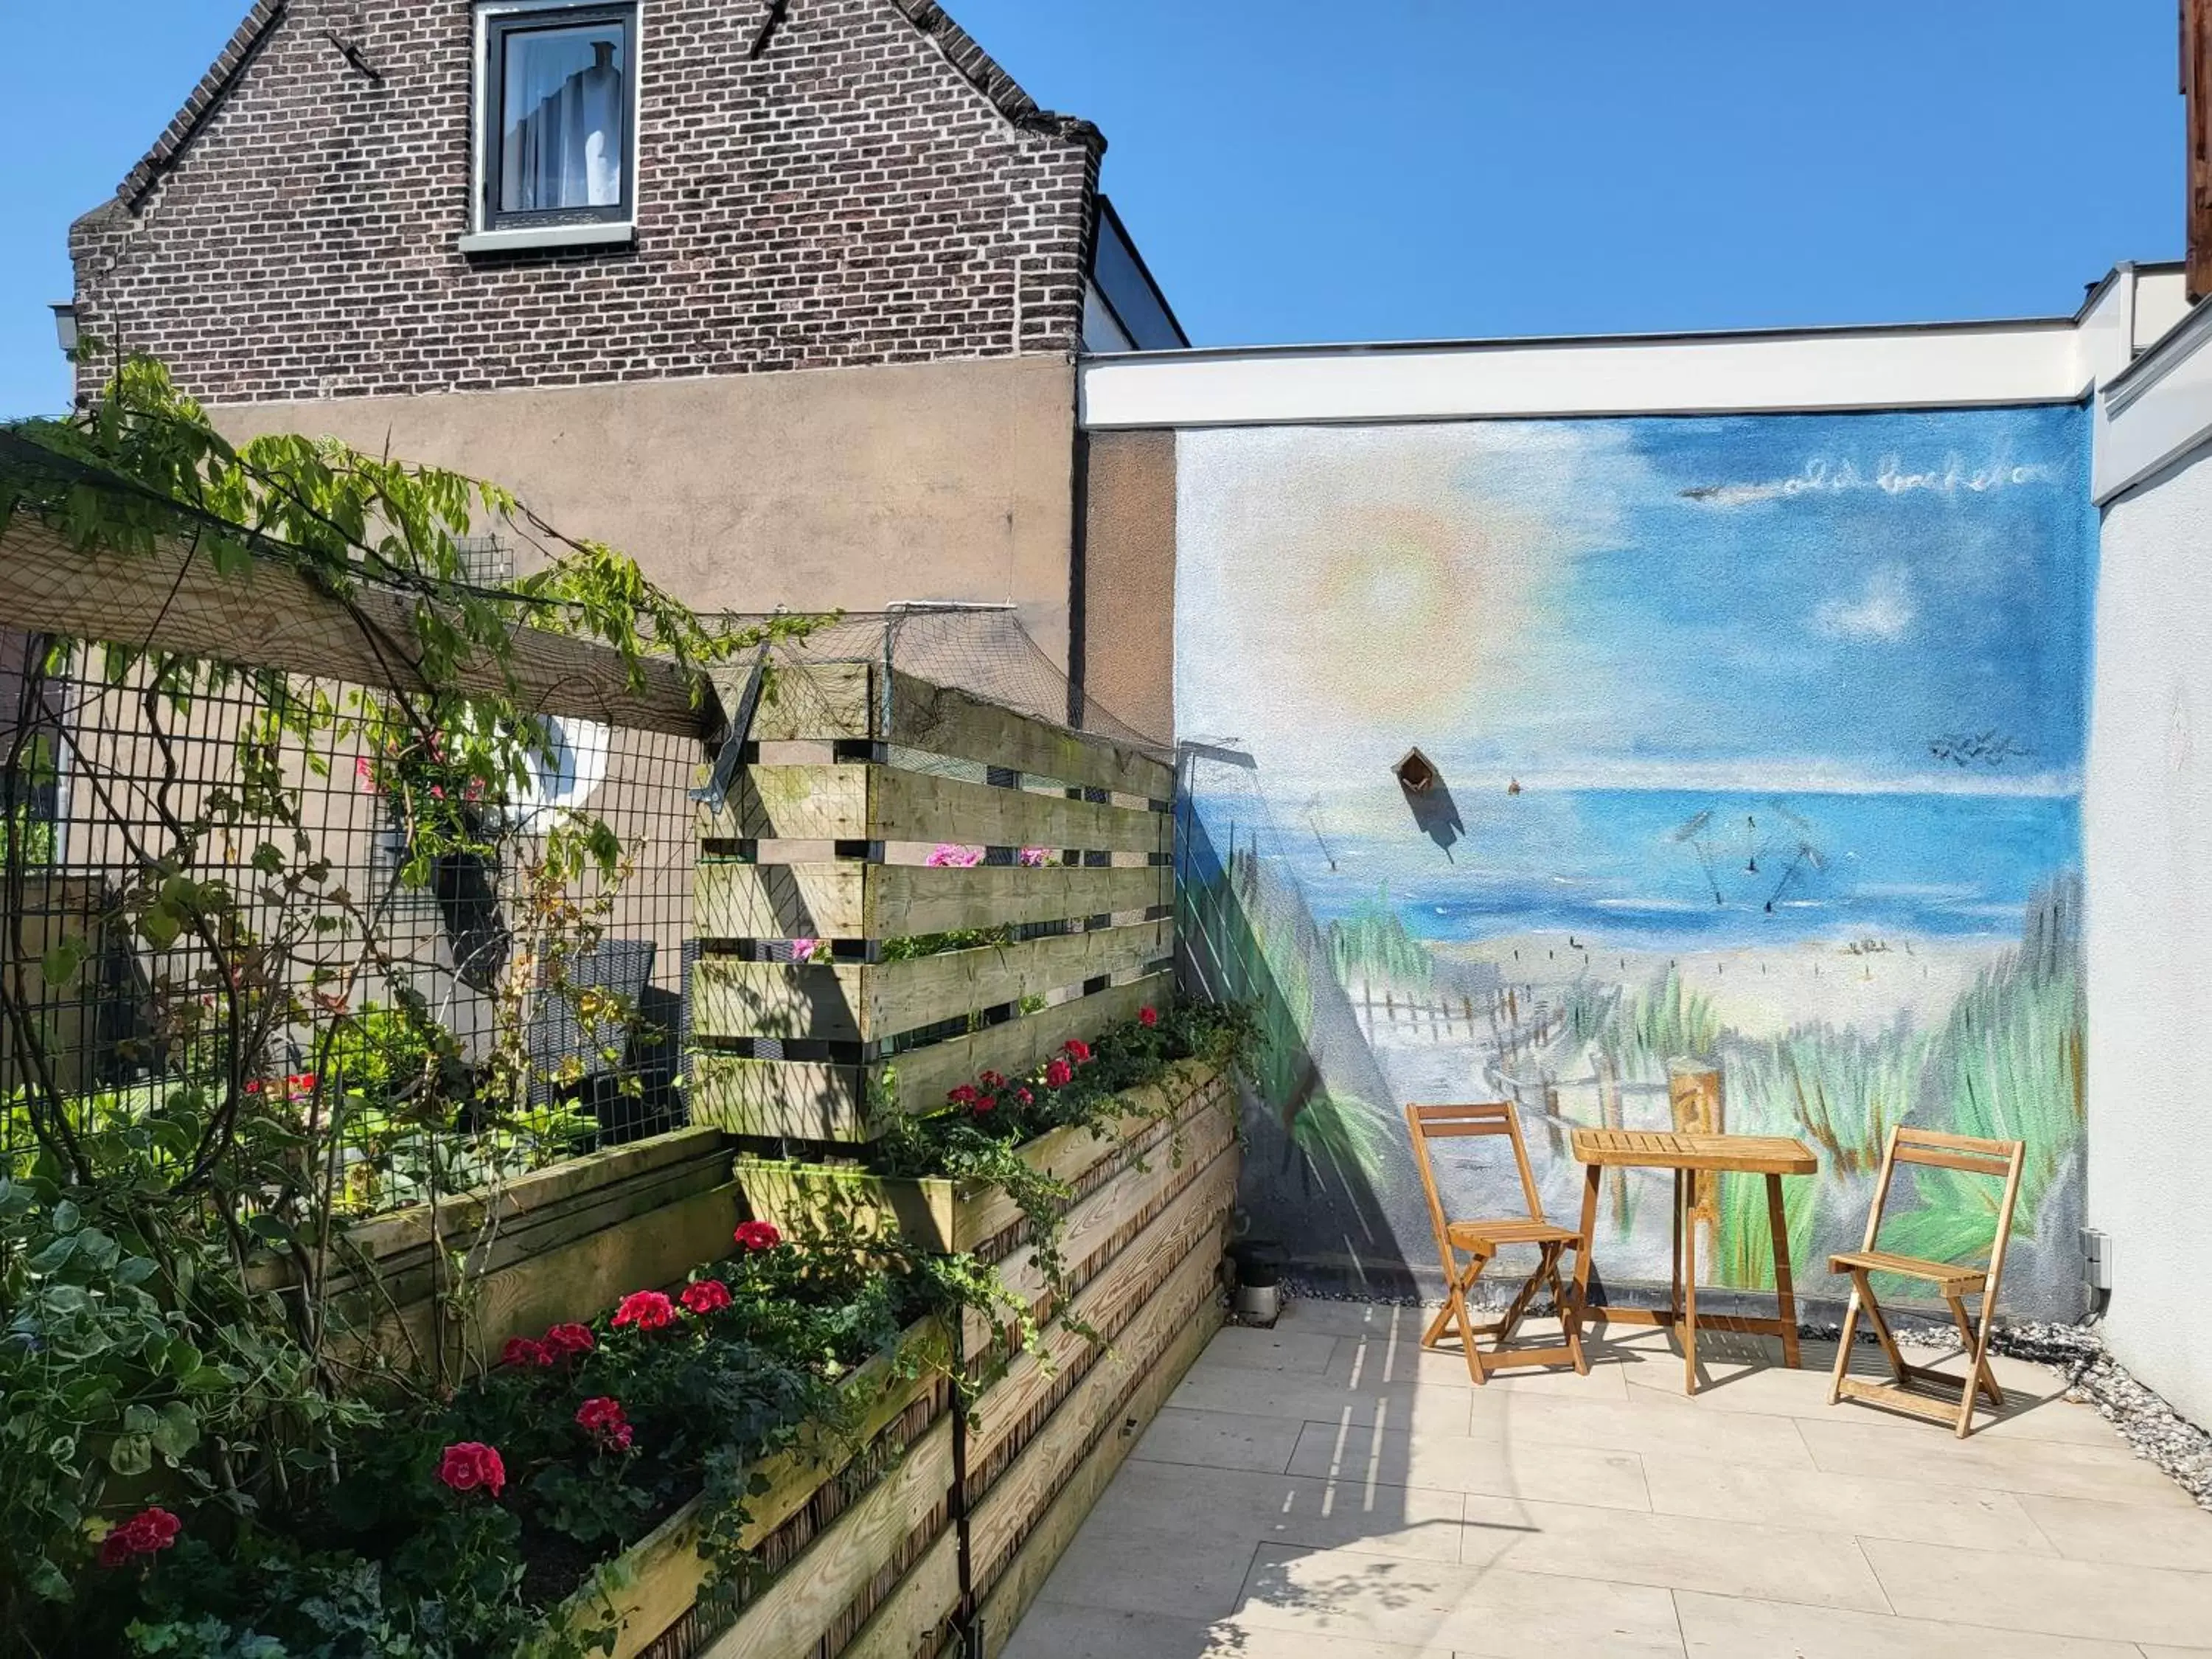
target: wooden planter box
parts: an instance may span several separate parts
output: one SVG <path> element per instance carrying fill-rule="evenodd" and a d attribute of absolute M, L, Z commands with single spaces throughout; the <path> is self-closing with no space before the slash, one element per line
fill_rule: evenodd
<path fill-rule="evenodd" d="M 548 1625 L 589 1635 L 614 1631 L 611 1659 L 633 1659 L 694 1609 L 709 1565 L 699 1553 L 700 1504 L 695 1498 L 607 1565 L 548 1619 Z M 817 1435 L 762 1462 L 755 1473 L 768 1486 L 748 1501 L 750 1517 L 741 1536 L 744 1548 L 755 1549 L 775 1534 L 850 1463 L 854 1443 L 868 1446 L 932 1386 L 928 1373 L 900 1381 L 894 1374 L 902 1359 L 943 1367 L 950 1363 L 949 1332 L 932 1318 L 910 1326 L 896 1346 L 854 1373 L 843 1387 L 850 1398 L 874 1395 L 851 1443 Z M 803 1556 L 743 1608 L 732 1629 L 715 1644 L 721 1652 L 738 1627 L 790 1615 L 793 1590 L 777 1588 L 855 1516 L 878 1516 L 918 1483 L 926 1487 L 939 1462 L 949 1472 L 949 1426 L 941 1414 L 882 1482 L 842 1515 Z M 838 1565 L 834 1579 L 871 1576 L 883 1564 L 857 1556 Z"/>
<path fill-rule="evenodd" d="M 973 1253 L 1021 1222 L 1021 1212 L 1004 1188 L 977 1181 L 879 1176 L 853 1167 L 740 1158 L 732 1171 L 751 1214 L 788 1233 L 833 1215 L 850 1219 L 866 1236 L 899 1236 L 927 1252 Z M 1054 1130 L 1024 1146 L 1019 1155 L 1032 1169 L 1070 1184 L 1079 1183 L 1109 1159 L 1161 1156 L 1210 1109 L 1228 1107 L 1229 1089 L 1225 1079 L 1197 1061 L 1181 1062 L 1158 1082 L 1129 1092 L 1129 1111 L 1099 1134 L 1079 1127 Z M 1181 1105 L 1164 1120 L 1159 1114 L 1171 1102 Z"/>

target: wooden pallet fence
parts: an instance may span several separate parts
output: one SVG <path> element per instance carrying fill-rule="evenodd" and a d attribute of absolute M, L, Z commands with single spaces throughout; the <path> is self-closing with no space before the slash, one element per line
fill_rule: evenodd
<path fill-rule="evenodd" d="M 729 1143 L 720 1131 L 708 1127 L 678 1131 L 574 1160 L 487 1188 L 352 1224 L 331 1250 L 325 1269 L 331 1305 L 356 1364 L 381 1364 L 421 1375 L 453 1376 L 493 1364 L 508 1337 L 537 1334 L 556 1322 L 592 1319 L 631 1290 L 674 1286 L 696 1265 L 729 1254 L 740 1189 L 729 1175 Z M 300 1274 L 289 1261 L 270 1257 L 256 1269 L 256 1283 L 283 1294 L 298 1285 Z"/>
<path fill-rule="evenodd" d="M 935 1109 L 949 1089 L 988 1068 L 1012 1074 L 1032 1069 L 1072 1038 L 1090 1038 L 1167 994 L 1173 948 L 1172 770 L 1142 750 L 1070 731 L 872 663 L 781 668 L 754 720 L 756 763 L 742 769 L 724 799 L 702 808 L 694 912 L 702 951 L 692 968 L 692 1116 L 743 1135 L 823 1142 L 866 1141 L 886 1106 Z M 885 946 L 929 935 L 1019 928 L 1041 930 L 1026 939 L 887 961 Z M 1043 849 L 1052 863 L 933 867 L 923 861 L 928 848 L 944 845 L 1000 850 Z M 773 947 L 795 940 L 823 941 L 804 963 Z M 922 769 L 949 763 L 982 774 L 973 779 Z M 828 759 L 788 760 L 794 749 Z"/>
<path fill-rule="evenodd" d="M 1003 1187 L 942 1178 L 878 1176 L 861 1167 L 740 1157 L 732 1170 L 750 1213 L 791 1234 L 835 1218 L 856 1227 L 864 1237 L 898 1235 L 917 1248 L 938 1253 L 974 1254 L 998 1261 L 1018 1240 L 1022 1213 Z M 1129 1111 L 1099 1133 L 1080 1127 L 1054 1130 L 1021 1147 L 1019 1156 L 1030 1168 L 1075 1188 L 1078 1202 L 1089 1196 L 1085 1188 L 1109 1164 L 1117 1169 L 1171 1152 L 1174 1140 L 1207 1115 L 1225 1123 L 1230 1085 L 1221 1074 L 1197 1061 L 1179 1064 L 1161 1081 L 1129 1092 Z"/>

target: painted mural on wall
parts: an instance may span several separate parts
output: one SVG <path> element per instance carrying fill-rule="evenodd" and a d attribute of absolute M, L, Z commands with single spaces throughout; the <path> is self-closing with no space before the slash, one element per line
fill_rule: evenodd
<path fill-rule="evenodd" d="M 1206 971 L 1261 1004 L 1273 1036 L 1248 1199 L 1261 1229 L 1311 1264 L 1377 1284 L 1437 1267 L 1399 1109 L 1403 1101 L 1509 1098 L 1518 1104 L 1548 1209 L 1574 1216 L 1582 1180 L 1565 1142 L 1573 1125 L 1676 1127 L 1670 1076 L 1717 1070 L 1727 1129 L 1797 1135 L 1820 1151 L 1822 1174 L 1787 1183 L 1792 1251 L 1803 1289 L 1833 1292 L 1821 1256 L 1857 1244 L 1886 1134 L 1895 1122 L 2026 1139 L 2029 1152 L 2007 1296 L 2015 1308 L 2078 1312 L 2084 1003 L 2080 959 L 2080 796 L 2094 548 L 2080 410 L 1218 430 L 1180 438 L 1176 714 L 1180 734 L 1211 746 L 1191 763 L 1185 890 Z M 1898 1191 L 1886 1247 L 1957 1259 L 1988 1247 L 1995 1194 L 1972 1177 L 1928 1170 Z M 1608 1175 L 1594 1255 L 1608 1278 L 1663 1280 L 1669 1248 L 1667 1177 Z M 1716 1220 L 1719 1282 L 1759 1287 L 1771 1279 L 1763 1193 L 1729 1179 Z M 1457 1141 L 1440 1172 L 1455 1210 L 1510 1213 L 1511 1176 L 1480 1141 Z M 1391 769 L 1417 744 L 1442 776 L 1425 797 L 1402 789 Z"/>

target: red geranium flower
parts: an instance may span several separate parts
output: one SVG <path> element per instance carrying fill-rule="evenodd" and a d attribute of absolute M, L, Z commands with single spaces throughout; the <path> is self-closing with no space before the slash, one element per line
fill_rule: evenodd
<path fill-rule="evenodd" d="M 149 1507 L 112 1529 L 103 1541 L 98 1558 L 102 1567 L 123 1566 L 133 1555 L 149 1554 L 172 1547 L 182 1523 L 174 1514 L 161 1507 Z"/>
<path fill-rule="evenodd" d="M 633 1441 L 633 1427 L 627 1423 L 620 1401 L 606 1395 L 586 1400 L 576 1412 L 574 1421 L 607 1449 L 628 1450 Z"/>
<path fill-rule="evenodd" d="M 481 1486 L 496 1498 L 507 1480 L 503 1461 L 495 1449 L 485 1443 L 471 1442 L 451 1444 L 444 1449 L 438 1472 L 438 1479 L 454 1491 L 467 1492 Z"/>
<path fill-rule="evenodd" d="M 947 1099 L 951 1103 L 972 1106 L 981 1095 L 975 1085 L 964 1084 L 949 1091 Z"/>
<path fill-rule="evenodd" d="M 702 1315 L 732 1305 L 732 1297 L 726 1285 L 718 1279 L 704 1279 L 687 1285 L 678 1297 L 684 1307 L 695 1315 Z"/>
<path fill-rule="evenodd" d="M 1140 1009 L 1138 1018 L 1139 1024 L 1148 1029 L 1156 1027 L 1158 1022 L 1158 1015 L 1157 1010 L 1150 1006 Z"/>
<path fill-rule="evenodd" d="M 1029 1107 L 1034 1103 L 1034 1097 L 1030 1091 L 1025 1087 L 1018 1087 L 1014 1091 L 1015 1097 L 1023 1107 Z"/>
<path fill-rule="evenodd" d="M 673 1304 L 666 1294 L 655 1289 L 633 1292 L 622 1299 L 611 1322 L 615 1329 L 634 1325 L 642 1330 L 658 1329 L 672 1323 L 676 1316 Z"/>
<path fill-rule="evenodd" d="M 581 1323 L 566 1322 L 551 1326 L 545 1334 L 542 1346 L 552 1357 L 568 1357 L 593 1351 L 595 1340 L 589 1328 Z"/>
<path fill-rule="evenodd" d="M 1044 1079 L 1048 1086 L 1054 1088 L 1063 1087 L 1073 1080 L 1073 1069 L 1065 1059 L 1054 1058 L 1047 1066 Z"/>
<path fill-rule="evenodd" d="M 773 1249 L 781 1242 L 781 1233 L 772 1224 L 766 1221 L 756 1220 L 744 1223 L 738 1226 L 733 1234 L 734 1242 L 748 1252 Z"/>
<path fill-rule="evenodd" d="M 995 1092 L 1004 1087 L 1007 1079 L 994 1070 L 987 1070 L 981 1073 L 978 1080 L 984 1089 Z"/>
<path fill-rule="evenodd" d="M 994 1111 L 998 1103 L 995 1096 L 984 1096 L 978 1099 L 972 1107 L 973 1114 L 978 1117 Z"/>
<path fill-rule="evenodd" d="M 1064 1046 L 1064 1049 L 1068 1057 L 1078 1066 L 1089 1063 L 1092 1057 L 1091 1048 L 1080 1039 L 1071 1039 Z"/>
<path fill-rule="evenodd" d="M 540 1367 L 550 1365 L 555 1362 L 556 1354 L 545 1343 L 520 1337 L 507 1339 L 501 1351 L 501 1364 L 514 1366 Z"/>

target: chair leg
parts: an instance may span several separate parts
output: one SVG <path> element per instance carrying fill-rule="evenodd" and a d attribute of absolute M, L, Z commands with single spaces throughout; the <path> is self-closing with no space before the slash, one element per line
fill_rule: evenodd
<path fill-rule="evenodd" d="M 1976 1388 L 1986 1393 L 1993 1407 L 2002 1410 L 2006 1400 L 1984 1360 L 1987 1322 L 1985 1310 L 1982 1332 L 1978 1336 L 1969 1319 L 1960 1297 L 1947 1291 L 1945 1297 L 1962 1340 L 1962 1349 L 1974 1367 L 1969 1374 L 1970 1393 Z"/>
<path fill-rule="evenodd" d="M 1559 1265 L 1568 1246 L 1561 1245 L 1554 1251 L 1552 1269 L 1552 1283 L 1565 1341 L 1578 1375 L 1588 1376 L 1589 1368 L 1581 1338 L 1581 1309 L 1577 1304 L 1571 1300 L 1561 1282 Z M 1577 1239 L 1573 1244 L 1577 1258 L 1577 1270 L 1579 1273 L 1581 1258 L 1587 1254 L 1587 1243 Z"/>
<path fill-rule="evenodd" d="M 1473 1253 L 1465 1279 L 1454 1284 L 1450 1296 L 1451 1304 L 1456 1311 L 1466 1361 L 1473 1381 L 1478 1387 L 1486 1382 L 1486 1369 L 1477 1340 L 1476 1328 L 1465 1297 L 1466 1290 L 1472 1288 L 1490 1258 L 1486 1254 Z"/>
<path fill-rule="evenodd" d="M 1855 1279 L 1848 1301 L 1846 1314 L 1840 1328 L 1838 1353 L 1832 1378 L 1832 1388 L 1828 1403 L 1832 1406 L 1840 1402 L 1843 1396 L 1843 1385 L 1847 1376 L 1861 1313 L 1860 1293 Z"/>
<path fill-rule="evenodd" d="M 1905 1359 L 1875 1296 L 1866 1270 L 1854 1270 L 1853 1277 L 1869 1322 L 1893 1371 L 1893 1382 L 1901 1386 L 1908 1382 L 1912 1369 Z"/>

